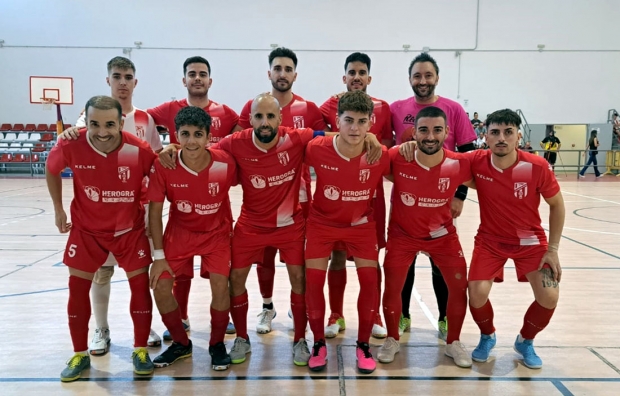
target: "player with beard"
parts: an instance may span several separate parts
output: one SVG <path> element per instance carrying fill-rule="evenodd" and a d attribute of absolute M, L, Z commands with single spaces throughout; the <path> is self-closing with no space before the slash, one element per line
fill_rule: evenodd
<path fill-rule="evenodd" d="M 407 99 L 396 101 L 390 105 L 396 145 L 412 139 L 414 128 L 415 118 L 419 111 L 429 106 L 439 107 L 446 115 L 447 125 L 450 129 L 451 133 L 446 136 L 443 147 L 448 150 L 462 152 L 475 150 L 475 144 L 476 136 L 468 116 L 460 104 L 444 97 L 435 94 L 435 89 L 439 81 L 439 68 L 434 58 L 426 53 L 421 53 L 413 59 L 409 66 L 408 73 L 409 81 L 415 95 Z M 433 288 L 436 296 L 439 313 L 438 324 L 439 336 L 445 340 L 447 335 L 446 309 L 448 298 L 448 289 L 440 271 L 431 258 Z M 411 323 L 409 309 L 415 276 L 415 259 L 410 267 L 405 284 L 402 290 L 402 303 L 403 311 L 399 326 L 401 334 L 410 329 Z M 464 202 L 467 196 L 467 186 L 459 186 L 451 203 L 452 216 L 456 218 L 461 214 Z"/>
<path fill-rule="evenodd" d="M 391 170 L 394 186 L 384 269 L 385 273 L 385 288 L 383 307 L 388 333 L 388 337 L 378 353 L 378 360 L 383 363 L 391 363 L 399 349 L 399 318 L 401 311 L 401 291 L 405 283 L 408 269 L 416 255 L 423 250 L 434 260 L 446 280 L 449 292 L 447 307 L 447 317 L 450 324 L 447 336 L 445 354 L 453 359 L 458 367 L 470 367 L 472 363 L 471 357 L 459 340 L 461 329 L 467 310 L 467 268 L 449 204 L 458 186 L 473 179 L 469 161 L 464 155 L 444 149 L 443 144 L 450 130 L 446 123 L 446 114 L 438 107 L 428 106 L 416 114 L 414 138 L 418 148 L 415 152 L 415 161 L 408 162 L 398 151 L 399 147 L 390 148 Z"/>
<path fill-rule="evenodd" d="M 270 69 L 267 74 L 272 86 L 271 94 L 281 104 L 282 126 L 294 128 L 311 128 L 315 130 L 328 130 L 319 109 L 313 102 L 308 101 L 293 93 L 292 88 L 297 76 L 296 68 L 298 62 L 296 54 L 288 48 L 281 47 L 273 50 L 268 57 Z M 268 247 L 262 260 L 257 263 L 257 275 L 259 283 L 259 287 L 263 300 L 263 305 L 255 331 L 262 334 L 271 332 L 272 326 L 272 320 L 277 315 L 272 299 L 274 286 L 276 249 Z M 308 214 L 311 198 L 311 178 L 309 168 L 303 164 L 299 199 L 305 218 Z M 241 111 L 238 125 L 244 128 L 251 128 L 251 107 L 253 100 L 249 100 Z"/>
<path fill-rule="evenodd" d="M 331 311 L 325 331 L 325 337 L 331 338 L 335 337 L 346 328 L 343 308 L 347 277 L 346 261 L 347 255 L 342 246 L 337 244 L 331 255 L 328 273 L 328 284 L 330 311 Z M 348 92 L 359 91 L 366 92 L 373 78 L 370 76 L 371 58 L 365 53 L 356 52 L 351 54 L 345 59 L 344 67 L 345 75 L 341 78 Z M 372 97 L 373 109 L 368 132 L 372 133 L 385 145 L 389 147 L 392 143 L 392 134 L 391 115 L 389 104 L 385 101 Z M 375 196 L 372 201 L 379 249 L 385 248 L 385 230 L 386 208 L 382 178 L 377 187 Z M 343 93 L 331 97 L 321 105 L 321 111 L 326 122 L 332 131 L 338 131 L 338 106 L 339 100 Z M 379 289 L 375 321 L 372 330 L 372 336 L 376 338 L 385 338 L 388 332 L 383 325 L 380 312 L 381 278 L 381 271 L 379 267 L 378 271 L 379 281 Z"/>

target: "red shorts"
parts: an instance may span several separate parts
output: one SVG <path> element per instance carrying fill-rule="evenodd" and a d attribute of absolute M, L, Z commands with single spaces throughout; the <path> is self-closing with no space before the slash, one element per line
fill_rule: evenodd
<path fill-rule="evenodd" d="M 304 238 L 305 228 L 304 223 L 294 224 L 289 226 L 277 228 L 259 228 L 237 222 L 235 226 L 232 241 L 232 268 L 246 268 L 256 262 L 262 262 L 264 255 L 264 251 L 266 247 L 272 247 L 279 250 L 281 259 L 288 265 L 304 265 Z"/>
<path fill-rule="evenodd" d="M 305 256 L 306 260 L 329 257 L 333 250 L 346 250 L 348 255 L 357 258 L 378 261 L 378 249 L 376 235 L 376 230 L 374 222 L 370 222 L 365 224 L 347 227 L 336 227 L 328 226 L 312 221 L 308 221 L 306 228 L 306 243 Z"/>
<path fill-rule="evenodd" d="M 182 227 L 168 223 L 164 236 L 163 241 L 166 258 L 177 279 L 191 279 L 194 275 L 194 256 L 201 256 L 200 276 L 208 279 L 211 272 L 228 277 L 230 273 L 231 261 L 231 239 L 230 226 L 226 225 L 210 232 L 196 232 L 187 230 Z M 171 275 L 167 272 L 163 272 L 159 279 L 170 279 Z"/>
<path fill-rule="evenodd" d="M 460 242 L 457 234 L 453 233 L 435 239 L 425 240 L 413 238 L 402 235 L 395 236 L 391 235 L 388 237 L 384 267 L 391 267 L 410 266 L 418 252 L 425 251 L 433 260 L 437 267 L 466 268 L 466 263 Z"/>
<path fill-rule="evenodd" d="M 482 238 L 476 235 L 473 255 L 469 272 L 469 281 L 488 280 L 494 280 L 494 282 L 503 282 L 504 266 L 507 260 L 511 258 L 514 262 L 519 282 L 527 282 L 526 274 L 537 270 L 543 257 L 547 250 L 547 245 L 537 245 L 529 246 L 511 245 L 490 241 L 486 241 Z M 550 268 L 546 263 L 544 268 Z"/>
<path fill-rule="evenodd" d="M 150 245 L 144 229 L 134 230 L 115 237 L 111 235 L 109 236 L 95 236 L 74 228 L 70 232 L 63 259 L 64 264 L 71 268 L 90 273 L 96 272 L 106 261 L 111 252 L 121 268 L 128 272 L 134 271 L 148 266 L 152 263 Z"/>
<path fill-rule="evenodd" d="M 386 212 L 385 199 L 383 195 L 377 195 L 377 198 L 373 198 L 371 205 L 372 205 L 373 209 L 373 215 L 375 220 L 376 238 L 378 249 L 382 249 L 386 247 L 386 240 L 385 236 L 386 224 Z M 345 251 L 347 249 L 344 243 L 339 241 L 334 245 L 334 250 L 340 250 Z M 353 254 L 352 256 L 349 252 L 347 255 L 349 261 L 352 261 Z"/>

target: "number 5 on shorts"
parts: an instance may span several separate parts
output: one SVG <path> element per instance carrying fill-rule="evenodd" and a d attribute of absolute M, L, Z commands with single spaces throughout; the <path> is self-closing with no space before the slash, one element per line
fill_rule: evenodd
<path fill-rule="evenodd" d="M 76 253 L 76 251 L 77 245 L 73 244 L 70 244 L 68 248 L 68 256 L 72 258 L 75 257 Z"/>

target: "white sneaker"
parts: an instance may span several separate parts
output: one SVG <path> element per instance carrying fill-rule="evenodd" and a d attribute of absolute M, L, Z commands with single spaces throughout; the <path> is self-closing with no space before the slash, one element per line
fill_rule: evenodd
<path fill-rule="evenodd" d="M 159 335 L 152 329 L 150 331 L 148 340 L 147 345 L 149 347 L 156 347 L 161 345 L 161 339 Z"/>
<path fill-rule="evenodd" d="M 453 343 L 446 345 L 445 351 L 445 355 L 452 358 L 457 366 L 464 368 L 468 368 L 472 366 L 472 361 L 471 357 L 469 353 L 465 348 L 460 341 L 454 341 Z"/>
<path fill-rule="evenodd" d="M 392 337 L 387 337 L 384 343 L 380 349 L 377 355 L 378 361 L 382 363 L 389 363 L 393 362 L 396 353 L 398 353 L 400 349 L 400 345 L 399 341 L 397 341 Z"/>
<path fill-rule="evenodd" d="M 276 313 L 275 309 L 271 309 L 271 310 L 263 308 L 262 312 L 257 315 L 259 317 L 259 321 L 256 326 L 257 333 L 262 334 L 266 334 L 272 331 L 272 320 L 276 317 Z"/>
<path fill-rule="evenodd" d="M 307 366 L 310 358 L 310 353 L 306 338 L 300 338 L 298 342 L 294 345 L 293 350 L 293 361 L 296 366 Z"/>
<path fill-rule="evenodd" d="M 387 336 L 387 329 L 384 327 L 378 324 L 374 324 L 372 330 L 372 337 L 380 339 L 386 338 Z"/>
<path fill-rule="evenodd" d="M 110 345 L 111 341 L 110 336 L 110 332 L 108 328 L 97 328 L 89 346 L 91 356 L 92 355 L 105 355 L 109 350 Z"/>
<path fill-rule="evenodd" d="M 343 317 L 336 313 L 332 313 L 328 321 L 328 325 L 325 327 L 324 334 L 326 338 L 335 338 L 338 334 L 346 329 L 345 321 Z"/>

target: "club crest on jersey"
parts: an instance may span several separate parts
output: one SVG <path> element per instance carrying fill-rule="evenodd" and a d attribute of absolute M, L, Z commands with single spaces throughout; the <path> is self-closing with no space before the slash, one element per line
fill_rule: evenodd
<path fill-rule="evenodd" d="M 279 161 L 282 164 L 280 165 L 286 166 L 289 162 L 289 156 L 287 151 L 283 151 L 277 153 Z"/>
<path fill-rule="evenodd" d="M 84 191 L 86 195 L 91 201 L 95 202 L 99 202 L 100 198 L 100 191 L 97 187 L 91 186 L 84 186 Z"/>
<path fill-rule="evenodd" d="M 373 112 L 370 118 L 370 121 L 373 125 L 376 124 L 376 116 L 374 112 Z"/>
<path fill-rule="evenodd" d="M 407 206 L 414 206 L 416 202 L 416 196 L 410 193 L 406 192 L 401 192 L 400 195 L 402 202 Z"/>
<path fill-rule="evenodd" d="M 176 200 L 177 210 L 183 213 L 191 213 L 192 211 L 192 204 L 190 201 L 184 200 Z"/>
<path fill-rule="evenodd" d="M 362 183 L 366 183 L 370 177 L 370 169 L 361 169 L 359 173 L 359 181 Z"/>
<path fill-rule="evenodd" d="M 266 179 L 264 176 L 258 175 L 251 175 L 249 178 L 254 188 L 261 189 L 266 187 Z"/>
<path fill-rule="evenodd" d="M 120 180 L 124 183 L 126 183 L 130 177 L 130 168 L 127 166 L 119 166 L 118 169 L 118 175 Z"/>
<path fill-rule="evenodd" d="M 212 117 L 212 123 L 211 127 L 217 129 L 219 129 L 221 126 L 221 121 L 220 117 Z"/>
<path fill-rule="evenodd" d="M 439 178 L 438 187 L 438 188 L 442 193 L 446 192 L 450 185 L 450 178 Z"/>
<path fill-rule="evenodd" d="M 514 183 L 514 194 L 516 198 L 521 199 L 525 198 L 527 196 L 528 190 L 527 183 L 525 182 L 518 182 Z"/>
<path fill-rule="evenodd" d="M 209 192 L 211 195 L 215 197 L 219 192 L 219 182 L 210 182 L 208 186 Z"/>
<path fill-rule="evenodd" d="M 135 129 L 136 133 L 136 136 L 144 140 L 145 134 L 145 127 L 141 125 L 136 125 Z"/>
<path fill-rule="evenodd" d="M 340 196 L 340 188 L 337 187 L 332 185 L 326 185 L 324 188 L 324 195 L 327 199 L 332 200 L 338 200 Z"/>
<path fill-rule="evenodd" d="M 151 165 L 150 173 L 155 173 L 156 171 L 154 164 L 152 167 Z"/>
<path fill-rule="evenodd" d="M 293 116 L 293 120 L 294 128 L 304 128 L 304 116 Z"/>

